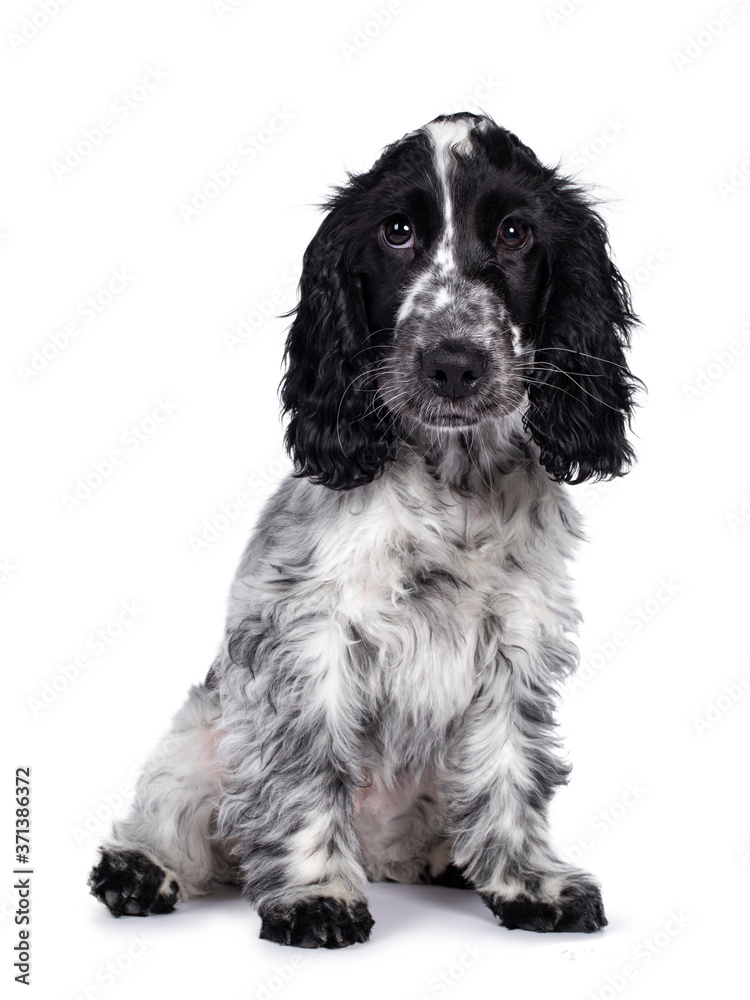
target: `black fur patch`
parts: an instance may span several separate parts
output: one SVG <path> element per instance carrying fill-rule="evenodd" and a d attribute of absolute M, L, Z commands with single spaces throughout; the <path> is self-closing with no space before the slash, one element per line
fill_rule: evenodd
<path fill-rule="evenodd" d="M 557 905 L 534 900 L 522 894 L 511 901 L 503 901 L 500 897 L 481 894 L 483 900 L 506 928 L 527 930 L 539 932 L 576 932 L 591 933 L 602 929 L 607 923 L 599 888 L 591 883 L 580 883 L 566 887 Z"/>
<path fill-rule="evenodd" d="M 365 903 L 346 904 L 334 898 L 322 896 L 298 902 L 288 910 L 260 911 L 262 922 L 260 938 L 281 944 L 307 948 L 339 948 L 368 940 L 374 922 Z"/>
<path fill-rule="evenodd" d="M 461 889 L 468 889 L 470 890 L 474 888 L 470 881 L 466 878 L 461 869 L 456 866 L 451 862 L 443 871 L 436 875 L 428 874 L 428 881 L 432 884 Z"/>
<path fill-rule="evenodd" d="M 600 891 L 598 886 L 588 883 L 570 885 L 563 892 L 561 897 L 562 913 L 554 930 L 562 932 L 595 932 L 608 924 L 604 909 Z"/>
<path fill-rule="evenodd" d="M 495 298 L 497 317 L 503 306 L 521 333 L 527 363 L 516 367 L 501 350 L 501 326 L 495 328 L 496 350 L 490 352 L 498 385 L 484 400 L 495 413 L 527 388 L 529 405 L 523 423 L 539 448 L 542 464 L 553 479 L 573 483 L 622 475 L 635 459 L 626 435 L 639 382 L 626 367 L 625 351 L 635 322 L 627 284 L 610 259 L 606 227 L 585 191 L 542 163 L 514 134 L 485 118 L 464 113 L 435 120 L 465 122 L 474 154 L 465 157 L 453 149 L 450 183 L 456 226 L 454 248 L 462 278 Z M 424 422 L 425 413 L 434 412 L 434 391 L 421 375 L 409 338 L 418 328 L 413 317 L 405 323 L 397 321 L 406 290 L 425 267 L 443 228 L 434 145 L 423 129 L 391 145 L 369 171 L 351 177 L 326 204 L 329 212 L 304 254 L 298 304 L 287 341 L 281 399 L 289 420 L 285 440 L 298 474 L 336 490 L 348 490 L 377 478 L 394 458 L 405 431 L 402 415 Z M 387 251 L 378 235 L 385 217 L 392 211 L 405 212 L 416 225 L 417 241 L 411 250 Z M 509 255 L 498 251 L 497 230 L 504 217 L 518 209 L 534 237 L 528 248 Z M 433 340 L 456 338 L 454 309 L 426 319 Z M 461 321 L 470 335 L 486 321 L 469 294 L 460 296 Z M 404 392 L 409 402 L 390 408 L 384 388 L 390 369 L 392 388 Z M 484 408 L 469 406 L 470 423 L 487 418 Z"/>
<path fill-rule="evenodd" d="M 109 851 L 103 848 L 100 861 L 92 870 L 89 881 L 92 894 L 105 904 L 115 917 L 126 915 L 143 916 L 172 912 L 177 900 L 179 888 L 175 880 L 170 881 L 167 894 L 160 891 L 166 877 L 166 872 L 138 851 Z"/>

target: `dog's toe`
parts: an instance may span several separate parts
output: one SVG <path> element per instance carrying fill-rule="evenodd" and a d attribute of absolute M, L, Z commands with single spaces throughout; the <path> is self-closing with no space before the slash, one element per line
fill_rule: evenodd
<path fill-rule="evenodd" d="M 276 943 L 306 948 L 338 948 L 367 941 L 374 923 L 365 902 L 347 903 L 332 897 L 321 896 L 299 901 L 287 909 L 273 908 L 261 909 L 262 923 L 260 937 Z"/>
<path fill-rule="evenodd" d="M 92 869 L 89 881 L 92 894 L 105 904 L 116 918 L 123 915 L 138 916 L 172 912 L 179 894 L 179 884 L 168 872 L 140 852 L 127 850 L 121 851 L 102 849 L 100 862 Z"/>
<path fill-rule="evenodd" d="M 590 933 L 598 931 L 608 924 L 599 887 L 591 882 L 568 886 L 563 892 L 560 899 L 561 912 L 555 930 L 561 932 L 579 932 Z"/>
<path fill-rule="evenodd" d="M 578 880 L 565 886 L 556 900 L 538 900 L 524 894 L 519 895 L 508 901 L 496 894 L 483 894 L 484 901 L 507 929 L 521 929 L 539 932 L 578 933 L 590 933 L 598 931 L 607 925 L 600 889 L 594 881 Z"/>

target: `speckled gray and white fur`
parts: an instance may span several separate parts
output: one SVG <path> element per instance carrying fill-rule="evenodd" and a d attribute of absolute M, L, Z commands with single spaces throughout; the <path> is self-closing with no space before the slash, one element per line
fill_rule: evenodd
<path fill-rule="evenodd" d="M 576 614 L 570 602 L 564 562 L 577 532 L 576 519 L 560 489 L 545 477 L 518 434 L 515 442 L 481 440 L 472 461 L 450 435 L 430 446 L 441 454 L 432 469 L 407 448 L 384 477 L 351 493 L 336 493 L 301 480 L 289 480 L 269 505 L 248 548 L 232 590 L 228 628 L 234 639 L 233 657 L 221 667 L 224 735 L 219 751 L 232 789 L 220 806 L 220 829 L 242 843 L 246 882 L 258 904 L 296 899 L 304 891 L 363 897 L 365 876 L 411 882 L 440 871 L 451 857 L 480 890 L 517 894 L 525 885 L 522 872 L 557 877 L 559 868 L 547 846 L 544 807 L 549 790 L 565 776 L 549 735 L 555 683 L 573 664 Z M 245 663 L 258 664 L 251 677 Z"/>
<path fill-rule="evenodd" d="M 595 880 L 561 861 L 550 845 L 547 823 L 548 800 L 567 775 L 554 734 L 553 712 L 559 683 L 576 665 L 576 623 L 566 564 L 582 532 L 563 485 L 550 478 L 524 422 L 528 402 L 518 360 L 520 331 L 487 286 L 464 275 L 454 255 L 454 220 L 447 176 L 454 152 L 471 155 L 470 129 L 483 121 L 466 117 L 428 126 L 444 197 L 442 231 L 428 262 L 402 292 L 390 364 L 380 375 L 381 398 L 400 419 L 401 444 L 380 477 L 348 490 L 337 490 L 289 476 L 264 509 L 231 586 L 225 640 L 206 684 L 193 688 L 164 745 L 141 779 L 132 813 L 104 847 L 112 860 L 138 851 L 156 865 L 179 900 L 205 892 L 213 876 L 233 877 L 270 923 L 318 898 L 339 903 L 345 912 L 363 912 L 367 880 L 436 881 L 455 868 L 507 925 L 543 930 L 594 930 L 606 923 Z M 457 330 L 490 356 L 483 418 L 471 426 L 439 428 L 430 415 L 443 401 L 426 399 L 419 414 L 408 391 L 414 360 L 431 336 Z M 125 878 L 121 912 L 149 912 Z"/>

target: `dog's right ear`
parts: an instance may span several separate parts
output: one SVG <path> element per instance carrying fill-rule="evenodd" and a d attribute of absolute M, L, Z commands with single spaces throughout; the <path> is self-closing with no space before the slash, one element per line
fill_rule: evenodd
<path fill-rule="evenodd" d="M 365 346 L 368 330 L 361 288 L 347 266 L 351 237 L 343 235 L 336 203 L 304 254 L 298 304 L 286 344 L 285 359 L 287 367 L 281 383 L 282 411 L 290 417 L 285 437 L 286 446 L 296 466 L 296 474 L 333 489 L 344 490 L 373 481 L 382 471 L 389 456 L 391 437 L 387 423 L 376 411 L 376 388 L 368 375 Z"/>

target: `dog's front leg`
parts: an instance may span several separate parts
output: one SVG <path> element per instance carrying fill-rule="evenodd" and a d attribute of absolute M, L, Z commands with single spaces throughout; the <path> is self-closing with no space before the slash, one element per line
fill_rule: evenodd
<path fill-rule="evenodd" d="M 528 670 L 528 663 L 513 662 L 511 650 L 503 657 L 493 678 L 484 684 L 453 739 L 446 778 L 446 804 L 454 845 L 454 860 L 504 926 L 539 931 L 597 931 L 607 923 L 596 879 L 558 859 L 548 843 L 547 805 L 556 787 L 566 781 L 568 769 L 557 756 L 557 743 L 553 734 L 553 700 L 548 687 Z"/>
<path fill-rule="evenodd" d="M 366 875 L 359 861 L 353 813 L 357 783 L 355 715 L 346 696 L 346 661 L 336 662 L 335 649 L 322 640 L 316 644 L 330 662 L 295 659 L 293 664 L 269 658 L 254 673 L 234 665 L 225 678 L 224 735 L 219 749 L 228 785 L 219 812 L 219 835 L 231 842 L 242 871 L 244 893 L 256 906 L 262 919 L 261 938 L 292 946 L 335 948 L 367 940 L 373 923 L 365 900 Z M 276 644 L 277 653 L 291 640 L 292 632 Z"/>

